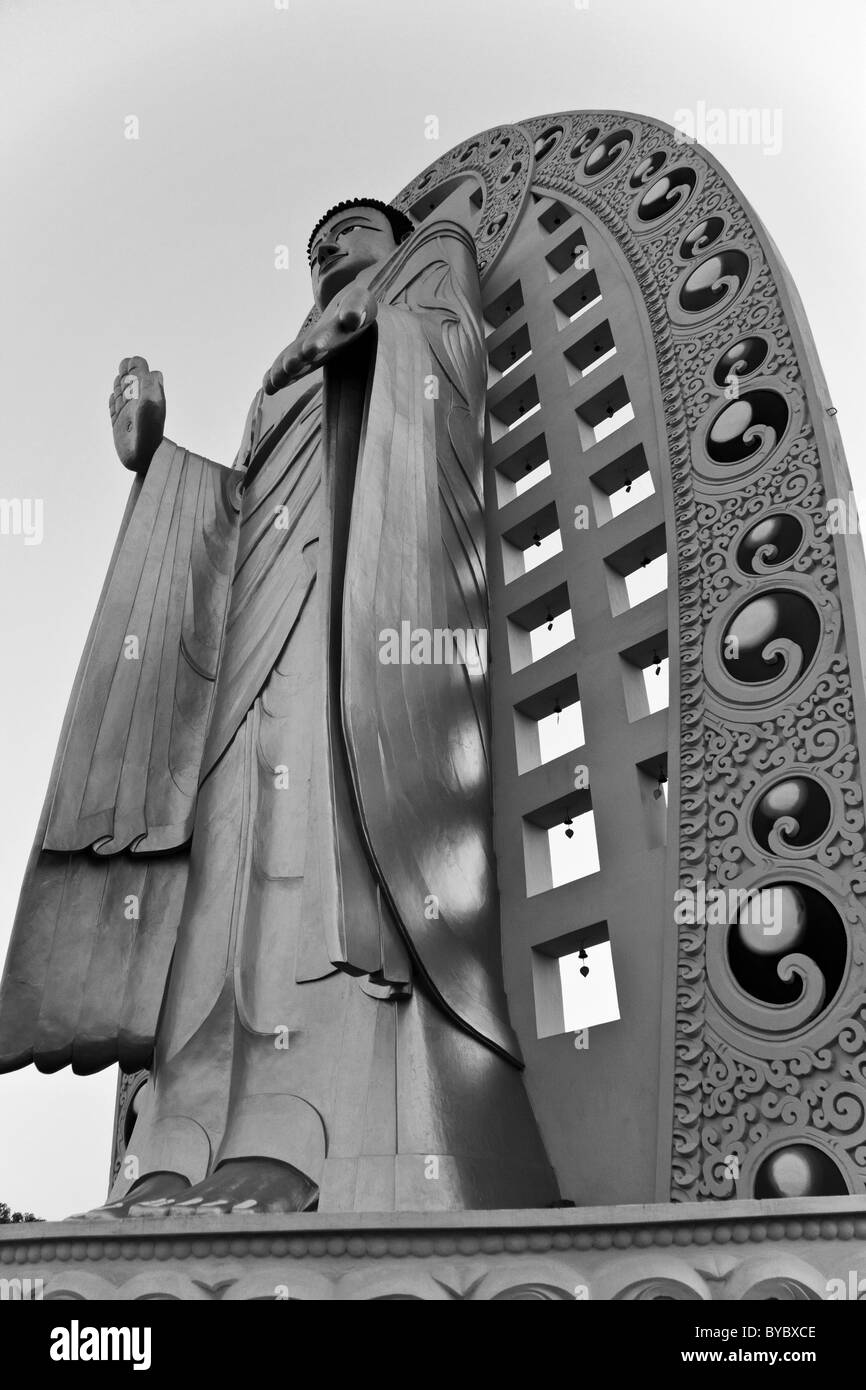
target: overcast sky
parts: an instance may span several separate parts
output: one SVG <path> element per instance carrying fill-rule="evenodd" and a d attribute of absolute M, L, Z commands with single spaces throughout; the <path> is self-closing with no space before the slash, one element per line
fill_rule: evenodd
<path fill-rule="evenodd" d="M 780 152 L 739 145 L 713 148 L 770 229 L 800 288 L 831 388 L 858 493 L 866 492 L 861 410 L 864 272 L 860 243 L 864 209 L 862 83 L 866 10 L 861 0 L 662 0 L 588 0 L 344 0 L 136 0 L 4 0 L 0 8 L 0 86 L 2 173 L 0 380 L 2 427 L 0 496 L 43 499 L 45 536 L 40 546 L 0 534 L 5 675 L 2 685 L 3 782 L 0 803 L 0 957 L 5 945 L 67 698 L 128 489 L 128 478 L 113 455 L 106 401 L 119 357 L 139 352 L 165 373 L 169 436 L 222 462 L 232 460 L 252 394 L 275 355 L 294 335 L 311 301 L 304 252 L 311 225 L 330 203 L 363 192 L 389 199 L 425 165 L 464 138 L 495 124 L 562 109 L 626 109 L 672 121 L 682 107 L 756 107 L 782 116 Z M 27 1071 L 0 1079 L 0 1200 L 56 1218 L 104 1199 L 115 1083 L 113 1070 L 89 1079 Z M 275 270 L 274 247 L 290 246 L 290 270 Z M 123 138 L 129 116 L 139 118 L 139 140 Z M 439 141 L 424 138 L 430 115 L 439 117 Z"/>

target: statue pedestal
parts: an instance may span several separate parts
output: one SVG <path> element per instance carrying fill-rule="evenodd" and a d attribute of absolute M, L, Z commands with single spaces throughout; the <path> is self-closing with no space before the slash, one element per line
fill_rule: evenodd
<path fill-rule="evenodd" d="M 700 1301 L 753 1299 L 812 1300 L 866 1297 L 866 1197 L 851 1196 L 771 1201 L 738 1201 L 487 1212 L 209 1216 L 25 1224 L 0 1227 L 0 1296 L 50 1299 L 313 1300 L 671 1299 Z"/>

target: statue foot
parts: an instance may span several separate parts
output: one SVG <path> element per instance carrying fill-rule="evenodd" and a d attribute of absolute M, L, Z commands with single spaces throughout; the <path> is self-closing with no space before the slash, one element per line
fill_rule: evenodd
<path fill-rule="evenodd" d="M 145 1201 L 160 1202 L 188 1191 L 190 1187 L 188 1179 L 174 1172 L 161 1171 L 148 1174 L 138 1180 L 124 1197 L 94 1209 L 66 1219 L 74 1220 L 87 1219 L 101 1219 L 106 1220 L 122 1218 L 134 1214 L 131 1209 Z"/>
<path fill-rule="evenodd" d="M 318 1195 L 318 1186 L 298 1170 L 284 1162 L 263 1158 L 239 1158 L 225 1161 L 202 1181 L 183 1194 L 177 1194 L 161 1205 L 166 1214 L 175 1216 L 296 1212 L 314 1209 Z"/>

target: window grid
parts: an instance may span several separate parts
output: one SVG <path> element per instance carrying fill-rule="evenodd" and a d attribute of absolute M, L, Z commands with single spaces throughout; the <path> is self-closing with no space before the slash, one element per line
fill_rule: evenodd
<path fill-rule="evenodd" d="M 662 591 L 631 608 L 611 603 L 610 578 L 626 586 L 616 567 L 618 557 L 652 550 L 651 560 L 665 553 L 653 413 L 643 407 L 618 347 L 633 330 L 596 234 L 560 201 L 541 197 L 522 222 L 484 310 L 488 323 L 499 320 L 487 343 L 492 367 L 501 372 L 507 353 L 523 349 L 499 391 L 492 389 L 487 458 L 488 485 L 500 506 L 488 508 L 492 640 L 511 652 L 495 676 L 494 738 L 499 857 L 522 865 L 522 894 L 511 894 L 503 917 L 504 950 L 537 948 L 554 924 L 579 930 L 585 922 L 612 917 L 612 960 L 617 958 L 615 915 L 607 910 L 625 859 L 655 848 L 664 853 L 667 794 L 667 706 L 660 703 L 637 721 L 626 675 L 643 682 L 644 672 L 622 655 L 667 627 L 667 593 Z M 571 680 L 580 692 L 581 742 L 567 735 L 559 752 L 548 742 L 543 760 L 527 710 L 544 692 Z M 560 871 L 554 861 L 555 841 L 590 820 L 595 861 L 577 878 Z M 621 743 L 615 787 L 592 783 L 595 732 L 600 746 Z M 535 544 L 556 533 L 562 547 L 523 572 L 517 562 L 529 535 Z M 566 636 L 548 649 L 535 638 L 567 622 Z M 640 479 L 638 500 L 623 504 L 624 491 Z M 528 397 L 540 408 L 532 415 L 514 413 Z M 663 766 L 665 780 L 652 782 L 654 768 Z M 598 652 L 589 633 L 604 632 Z"/>

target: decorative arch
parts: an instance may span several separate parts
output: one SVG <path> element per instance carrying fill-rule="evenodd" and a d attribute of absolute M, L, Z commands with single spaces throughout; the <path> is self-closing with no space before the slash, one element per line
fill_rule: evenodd
<path fill-rule="evenodd" d="M 497 840 L 503 898 L 503 952 L 507 983 L 527 1063 L 527 1081 L 564 1193 L 581 1202 L 750 1197 L 748 1155 L 753 1146 L 784 1139 L 830 1143 L 851 1192 L 866 1192 L 866 846 L 860 745 L 866 733 L 862 618 L 866 579 L 860 535 L 835 523 L 852 495 L 834 411 L 796 291 L 769 235 L 715 157 L 668 126 L 631 112 L 569 112 L 540 116 L 463 141 L 399 193 L 394 203 L 417 214 L 469 171 L 485 192 L 476 238 L 491 356 L 518 363 L 489 386 L 487 542 L 491 604 Z M 786 1020 L 760 987 L 762 953 L 745 937 L 733 987 L 707 921 L 674 921 L 675 892 L 734 891 L 757 884 L 788 886 L 801 924 L 771 967 L 799 989 Z M 576 1064 L 562 1009 L 541 1038 L 537 1012 L 557 987 L 557 958 L 582 935 L 602 926 L 609 937 L 623 1017 Z M 566 688 L 584 697 L 589 793 L 577 796 L 571 765 L 519 767 L 514 720 L 554 710 Z M 538 835 L 590 809 L 598 829 L 599 871 L 576 886 L 547 884 Z M 642 547 L 645 558 L 668 553 L 668 593 L 626 613 L 609 597 Z M 514 663 L 512 649 L 531 623 L 571 612 L 574 641 L 536 663 Z M 634 717 L 635 678 L 656 656 L 671 663 L 668 715 Z M 560 531 L 563 550 L 527 573 L 507 575 L 502 546 Z M 616 518 L 602 515 L 613 485 L 629 487 L 635 464 L 651 476 L 655 497 Z M 821 910 L 816 894 L 832 906 L 839 969 L 814 955 L 808 914 Z M 594 422 L 617 413 L 625 396 L 635 416 L 617 443 L 598 439 Z M 592 372 L 592 329 L 606 327 L 618 352 Z M 668 789 L 665 826 L 646 794 L 648 770 Z M 599 1101 L 615 1084 L 628 1124 Z M 515 484 L 546 461 L 550 472 L 529 490 Z M 573 1115 L 562 1121 L 562 1095 L 574 1096 Z M 516 413 L 534 400 L 542 407 L 533 419 Z M 575 535 L 581 506 L 593 524 Z M 580 1151 L 590 1131 L 597 1156 Z"/>

